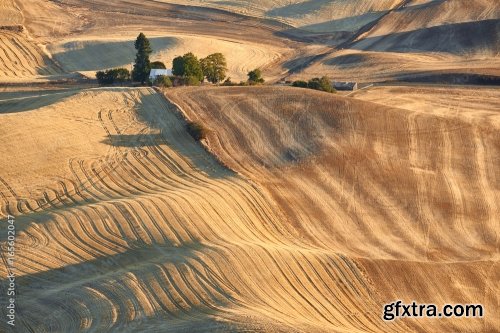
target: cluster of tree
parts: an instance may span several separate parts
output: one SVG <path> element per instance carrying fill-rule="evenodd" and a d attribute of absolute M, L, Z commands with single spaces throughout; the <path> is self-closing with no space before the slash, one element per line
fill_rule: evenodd
<path fill-rule="evenodd" d="M 198 85 L 206 79 L 210 82 L 216 84 L 220 83 L 226 78 L 227 64 L 225 57 L 222 53 L 217 53 L 211 54 L 204 58 L 199 59 L 192 53 L 190 52 L 173 59 L 172 70 L 174 77 L 161 76 L 157 78 L 153 84 L 164 87 L 169 87 L 179 85 Z M 110 69 L 105 71 L 100 71 L 96 72 L 96 78 L 100 84 L 112 84 L 116 82 L 124 82 L 130 80 L 144 84 L 149 80 L 149 74 L 152 69 L 166 69 L 165 64 L 159 61 L 151 62 L 149 57 L 152 52 L 151 44 L 147 37 L 141 32 L 135 41 L 134 46 L 137 51 L 133 68 L 131 73 L 125 68 Z M 238 85 L 253 85 L 265 83 L 259 68 L 248 72 L 248 80 Z M 224 81 L 223 85 L 234 85 L 229 78 Z"/>
<path fill-rule="evenodd" d="M 184 84 L 191 85 L 199 85 L 205 78 L 212 83 L 219 83 L 226 77 L 227 67 L 226 59 L 222 53 L 217 53 L 211 54 L 204 58 L 199 59 L 192 53 L 190 52 L 173 59 L 172 70 L 174 75 L 183 78 Z"/>
<path fill-rule="evenodd" d="M 165 66 L 161 62 L 150 63 L 149 56 L 152 52 L 151 46 L 149 41 L 143 33 L 140 33 L 135 41 L 134 45 L 137 52 L 133 69 L 131 74 L 128 69 L 122 68 L 111 69 L 96 72 L 96 77 L 99 84 L 112 84 L 116 82 L 123 82 L 131 80 L 143 83 L 144 84 L 148 78 L 149 72 L 152 66 L 159 66 L 163 65 L 163 69 Z M 161 68 L 160 66 L 155 68 Z"/>
<path fill-rule="evenodd" d="M 247 73 L 248 79 L 247 81 L 242 81 L 238 83 L 233 82 L 232 83 L 231 78 L 227 78 L 222 84 L 224 86 L 245 86 L 262 84 L 266 81 L 262 78 L 262 74 L 260 69 L 255 69 Z"/>
<path fill-rule="evenodd" d="M 96 77 L 99 84 L 112 84 L 116 82 L 124 82 L 130 80 L 131 75 L 128 69 L 124 68 L 117 68 L 113 69 L 109 69 L 104 71 L 100 71 L 96 72 Z"/>
<path fill-rule="evenodd" d="M 325 76 L 324 76 L 320 78 L 313 78 L 306 82 L 307 81 L 300 80 L 294 81 L 292 85 L 295 87 L 306 88 L 323 91 L 331 93 L 334 93 L 335 91 L 330 80 Z"/>

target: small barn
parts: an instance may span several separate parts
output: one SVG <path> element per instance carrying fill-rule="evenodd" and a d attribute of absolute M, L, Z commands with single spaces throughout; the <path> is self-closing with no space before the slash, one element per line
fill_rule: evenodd
<path fill-rule="evenodd" d="M 357 82 L 333 82 L 333 87 L 337 90 L 341 91 L 344 90 L 349 91 L 353 91 L 358 89 L 358 85 Z"/>
<path fill-rule="evenodd" d="M 172 74 L 172 70 L 170 69 L 151 69 L 149 76 L 149 78 L 152 82 L 153 81 L 159 76 L 171 76 Z"/>

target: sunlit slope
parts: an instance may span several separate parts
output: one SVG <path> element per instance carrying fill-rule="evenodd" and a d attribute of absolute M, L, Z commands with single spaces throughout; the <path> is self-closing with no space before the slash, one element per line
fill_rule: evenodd
<path fill-rule="evenodd" d="M 30 78 L 34 78 L 41 75 L 48 75 L 58 73 L 57 69 L 39 48 L 21 32 L 15 32 L 4 30 L 0 30 L 0 81 L 10 81 L 21 80 Z"/>
<path fill-rule="evenodd" d="M 36 98 L 2 102 L 0 129 L 6 135 L 1 153 L 9 158 L 0 162 L 2 172 L 0 188 L 2 221 L 7 214 L 16 216 L 16 281 L 17 289 L 16 332 L 73 332 L 77 331 L 150 332 L 249 332 L 374 332 L 409 331 L 404 323 L 389 324 L 380 321 L 377 306 L 378 299 L 369 282 L 354 260 L 304 239 L 269 195 L 251 182 L 222 166 L 186 133 L 183 120 L 176 108 L 150 89 L 117 88 L 58 92 Z M 48 156 L 49 160 L 41 164 L 42 155 Z M 6 322 L 2 322 L 2 330 L 7 330 Z M 5 277 L 5 263 L 0 269 Z"/>
<path fill-rule="evenodd" d="M 33 81 L 42 77 L 61 73 L 61 71 L 49 58 L 44 52 L 40 43 L 42 41 L 32 37 L 49 34 L 56 37 L 55 28 L 55 19 L 50 19 L 51 23 L 47 23 L 47 16 L 49 12 L 52 16 L 57 16 L 57 11 L 53 11 L 55 6 L 46 2 L 41 3 L 31 0 L 24 1 L 21 3 L 15 0 L 5 0 L 0 3 L 0 83 L 7 82 Z M 58 21 L 59 29 L 67 24 L 61 23 L 65 19 L 65 15 L 59 13 Z M 48 31 L 47 24 L 51 26 L 52 31 Z M 45 24 L 45 29 L 39 24 Z M 46 23 L 39 23 L 42 21 Z"/>
<path fill-rule="evenodd" d="M 500 75 L 498 70 L 500 63 L 500 4 L 496 1 L 487 0 L 477 1 L 456 1 L 409 1 L 397 8 L 389 11 L 379 18 L 366 25 L 351 37 L 349 42 L 341 45 L 329 55 L 314 63 L 299 76 L 305 77 L 328 75 L 337 80 L 371 82 L 398 79 L 414 78 L 423 75 L 433 75 L 445 73 L 451 73 L 458 77 L 471 74 L 482 75 Z"/>
<path fill-rule="evenodd" d="M 497 163 L 500 154 L 499 109 L 486 103 L 481 111 L 445 114 L 397 109 L 316 92 L 291 88 L 241 88 L 215 89 L 200 90 L 172 90 L 167 94 L 189 113 L 213 129 L 208 144 L 220 158 L 232 168 L 265 187 L 277 202 L 304 240 L 314 245 L 355 258 L 374 283 L 374 288 L 384 302 L 400 299 L 440 304 L 449 303 L 482 303 L 494 313 L 498 308 L 498 287 L 495 283 L 498 271 L 499 221 L 499 171 Z M 498 320 L 492 315 L 482 320 L 404 321 L 421 331 L 454 330 L 474 332 L 498 327 Z"/>
<path fill-rule="evenodd" d="M 442 27 L 457 28 L 468 23 L 496 20 L 500 19 L 500 5 L 497 1 L 487 0 L 468 1 L 464 0 L 442 1 L 411 1 L 403 8 L 391 12 L 381 20 L 380 20 L 376 26 L 360 38 L 383 36 L 395 33 L 401 33 L 442 26 Z M 476 40 L 480 40 L 485 37 L 485 33 L 480 33 L 476 30 L 470 31 L 470 42 L 472 43 Z M 489 33 L 495 34 L 494 30 Z"/>
<path fill-rule="evenodd" d="M 23 19 L 21 11 L 14 0 L 3 0 L 0 4 L 0 26 L 8 26 L 13 25 L 22 24 Z"/>
<path fill-rule="evenodd" d="M 322 33 L 327 32 L 352 32 L 358 29 L 364 25 L 378 18 L 399 4 L 402 1 L 394 0 L 385 0 L 381 1 L 365 0 L 344 1 L 306 0 L 280 0 L 276 1 L 266 0 L 259 0 L 255 1 L 247 0 L 226 1 L 218 0 L 200 1 L 202 0 L 176 0 L 164 2 L 173 2 L 185 5 L 193 5 L 213 8 L 217 8 L 246 15 L 268 18 L 286 22 L 305 31 Z"/>

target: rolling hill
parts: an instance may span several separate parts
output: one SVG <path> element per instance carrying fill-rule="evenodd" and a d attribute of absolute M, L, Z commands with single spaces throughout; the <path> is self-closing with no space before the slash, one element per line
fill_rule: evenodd
<path fill-rule="evenodd" d="M 495 328 L 499 322 L 492 315 L 481 319 L 383 321 L 380 316 L 382 305 L 396 298 L 426 302 L 479 302 L 495 312 L 498 296 L 497 255 L 498 177 L 496 163 L 499 153 L 498 112 L 466 113 L 453 117 L 400 109 L 293 88 L 192 88 L 169 90 L 168 99 L 148 88 L 106 88 L 47 92 L 3 93 L 1 132 L 7 133 L 1 153 L 10 158 L 2 161 L 2 215 L 16 215 L 18 331 L 57 332 L 80 331 L 200 331 L 333 332 L 414 332 L 450 329 L 473 332 Z M 188 118 L 205 122 L 211 131 L 205 149 L 186 133 L 183 111 Z M 19 131 L 30 131 L 23 137 Z"/>
<path fill-rule="evenodd" d="M 500 119 L 500 90 L 494 84 L 500 78 L 500 4 L 494 0 L 362 0 L 203 0 L 3 0 L 0 4 L 0 200 L 0 313 L 5 319 L 10 266 L 6 253 L 9 245 L 7 217 L 15 216 L 16 327 L 0 320 L 0 332 L 272 332 L 358 332 L 497 332 L 500 327 L 499 313 Z M 130 68 L 135 52 L 133 43 L 139 32 L 145 32 L 153 47 L 152 59 L 170 65 L 174 57 L 191 51 L 200 57 L 216 52 L 225 53 L 232 82 L 245 80 L 249 70 L 260 67 L 267 82 L 262 86 L 223 87 L 215 85 L 163 89 L 127 82 L 119 86 L 100 86 L 93 80 L 95 71 L 120 66 Z M 396 300 L 429 304 L 483 304 L 486 314 L 481 318 L 401 318 L 390 322 L 382 319 L 383 306 Z M 365 82 L 361 90 L 334 94 L 289 87 L 291 80 L 326 76 L 335 80 Z M 187 131 L 187 120 L 205 125 L 208 137 L 198 142 Z"/>

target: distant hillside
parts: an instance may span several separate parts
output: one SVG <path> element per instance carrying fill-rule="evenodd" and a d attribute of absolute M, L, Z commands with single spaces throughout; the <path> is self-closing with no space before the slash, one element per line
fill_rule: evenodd
<path fill-rule="evenodd" d="M 413 52 L 446 52 L 456 54 L 472 54 L 479 53 L 497 55 L 499 51 L 500 41 L 500 2 L 491 0 L 471 1 L 457 0 L 453 1 L 413 1 L 408 5 L 398 10 L 393 11 L 384 17 L 371 29 L 357 38 L 358 43 L 354 44 L 354 48 L 358 49 L 380 51 Z"/>
<path fill-rule="evenodd" d="M 175 0 L 167 2 L 174 2 L 189 5 L 193 5 L 219 8 L 244 14 L 275 19 L 286 22 L 296 27 L 313 32 L 326 32 L 355 31 L 365 24 L 376 19 L 399 4 L 401 1 L 393 0 L 355 0 L 351 1 L 311 0 L 279 0 L 275 1 L 267 0 L 259 0 L 255 1 L 247 0 L 237 0 L 233 1 L 213 0 L 204 1 L 200 0 Z"/>

